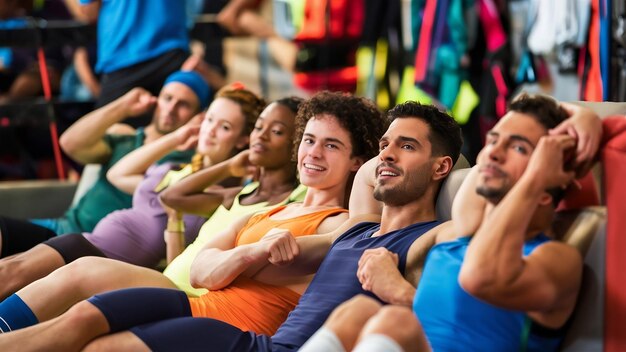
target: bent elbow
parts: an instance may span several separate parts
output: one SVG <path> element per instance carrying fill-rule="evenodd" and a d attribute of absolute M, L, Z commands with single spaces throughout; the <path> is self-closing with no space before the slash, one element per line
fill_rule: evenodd
<path fill-rule="evenodd" d="M 77 143 L 76 139 L 66 133 L 65 133 L 60 136 L 59 140 L 59 144 L 61 148 L 64 152 L 70 156 L 71 156 L 76 153 L 77 149 L 78 151 Z"/>
<path fill-rule="evenodd" d="M 470 268 L 463 267 L 460 273 L 459 272 L 458 282 L 461 288 L 469 294 L 477 298 L 480 298 L 484 296 L 485 292 L 488 292 L 489 288 L 493 285 L 493 280 L 488 277 L 489 276 L 479 270 L 473 270 Z"/>
<path fill-rule="evenodd" d="M 171 208 L 177 209 L 179 204 L 179 199 L 181 198 L 177 195 L 171 192 L 169 188 L 168 188 L 159 194 L 159 199 L 161 203 Z"/>

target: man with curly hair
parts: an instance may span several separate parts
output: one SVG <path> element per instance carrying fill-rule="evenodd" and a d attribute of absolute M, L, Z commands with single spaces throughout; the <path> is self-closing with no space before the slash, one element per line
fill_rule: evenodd
<path fill-rule="evenodd" d="M 69 335 L 65 335 L 63 348 L 111 348 L 133 350 L 189 350 L 244 351 L 297 350 L 322 324 L 335 307 L 355 295 L 365 292 L 356 275 L 359 259 L 366 249 L 383 247 L 395 253 L 395 262 L 401 273 L 412 274 L 408 266 L 416 254 L 408 251 L 414 240 L 437 225 L 434 204 L 441 183 L 448 174 L 459 155 L 462 142 L 459 128 L 451 117 L 433 107 L 410 102 L 392 109 L 388 115 L 394 120 L 379 142 L 379 155 L 359 170 L 352 193 L 374 192 L 370 197 L 351 209 L 351 219 L 329 234 L 294 238 L 289 231 L 275 229 L 266 236 L 282 236 L 291 241 L 269 253 L 263 266 L 245 274 L 256 280 L 269 280 L 278 284 L 299 278 L 305 283 L 310 274 L 317 272 L 296 307 L 272 337 L 242 330 L 221 321 L 207 318 L 192 318 L 183 303 L 162 299 L 166 295 L 143 295 L 141 301 L 128 299 L 128 291 L 117 291 L 95 296 L 80 303 L 58 319 L 14 334 L 12 338 L 0 340 L 0 346 L 15 339 L 25 342 L 34 334 L 55 334 L 55 330 L 74 331 Z M 312 144 L 319 145 L 317 153 L 337 152 L 345 142 L 331 138 L 320 139 L 309 127 L 323 121 L 337 121 L 340 128 L 351 131 L 351 139 L 356 141 L 368 136 L 372 105 L 358 98 L 330 93 L 319 93 L 298 114 L 307 121 L 300 147 Z M 301 173 L 317 173 L 330 166 L 317 161 L 316 151 L 299 161 Z M 384 204 L 380 223 L 363 221 L 378 216 L 377 200 Z M 370 184 L 376 174 L 375 188 Z M 359 153 L 354 147 L 351 154 Z"/>

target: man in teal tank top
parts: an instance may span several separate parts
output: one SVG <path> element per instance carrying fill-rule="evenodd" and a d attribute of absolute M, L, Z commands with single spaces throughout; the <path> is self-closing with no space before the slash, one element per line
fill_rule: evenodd
<path fill-rule="evenodd" d="M 370 291 L 387 303 L 397 303 L 383 307 L 379 302 L 361 295 L 340 306 L 301 351 L 354 349 L 397 351 L 554 351 L 558 349 L 566 323 L 574 310 L 582 277 L 582 257 L 575 248 L 545 236 L 550 229 L 556 205 L 575 176 L 575 170 L 588 169 L 587 164 L 594 157 L 601 131 L 600 120 L 590 111 L 567 106 L 568 112 L 550 98 L 524 95 L 512 103 L 509 111 L 487 135 L 486 145 L 478 156 L 477 165 L 464 182 L 453 206 L 453 220 L 438 227 L 416 240 L 423 242 L 424 254 L 430 247 L 417 289 L 405 289 L 407 281 L 395 279 L 385 262 L 378 261 L 376 266 L 360 265 L 358 276 Z M 573 117 L 567 120 L 568 113 L 575 113 Z"/>
<path fill-rule="evenodd" d="M 192 71 L 177 71 L 169 76 L 158 97 L 153 96 L 143 88 L 135 88 L 117 100 L 84 116 L 65 131 L 60 139 L 61 146 L 66 154 L 80 164 L 97 163 L 102 165 L 97 181 L 78 203 L 69 209 L 62 218 L 33 220 L 34 223 L 46 227 L 59 234 L 82 232 L 91 232 L 100 219 L 115 210 L 127 208 L 131 205 L 132 195 L 122 192 L 109 183 L 106 178 L 106 173 L 111 166 L 125 155 L 144 144 L 149 143 L 187 123 L 192 117 L 208 105 L 209 87 L 199 74 Z M 119 123 L 127 118 L 140 115 L 154 109 L 152 122 L 144 128 L 134 129 Z M 189 162 L 192 152 L 175 152 L 160 161 L 181 162 Z"/>

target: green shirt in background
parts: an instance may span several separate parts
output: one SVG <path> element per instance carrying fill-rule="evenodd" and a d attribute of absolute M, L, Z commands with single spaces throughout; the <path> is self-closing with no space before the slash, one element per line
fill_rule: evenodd
<path fill-rule="evenodd" d="M 58 218 L 58 222 L 66 222 L 58 234 L 80 232 L 91 232 L 99 221 L 108 214 L 116 210 L 130 208 L 132 204 L 132 196 L 119 190 L 107 180 L 106 174 L 113 165 L 128 153 L 138 148 L 144 144 L 145 134 L 143 128 L 139 128 L 135 135 L 105 135 L 104 140 L 110 147 L 112 152 L 109 160 L 103 164 L 96 181 L 92 188 L 88 190 L 78 203 L 69 209 L 62 218 Z M 194 152 L 190 151 L 179 152 L 175 151 L 166 156 L 158 162 L 189 163 Z"/>

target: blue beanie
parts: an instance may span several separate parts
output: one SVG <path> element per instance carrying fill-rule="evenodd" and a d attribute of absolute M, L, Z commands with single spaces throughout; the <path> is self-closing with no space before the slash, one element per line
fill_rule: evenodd
<path fill-rule="evenodd" d="M 209 101 L 210 87 L 201 75 L 194 71 L 176 71 L 169 75 L 166 79 L 163 85 L 164 86 L 172 82 L 178 82 L 183 84 L 189 87 L 196 95 L 199 101 L 201 110 L 205 109 L 208 105 Z"/>

